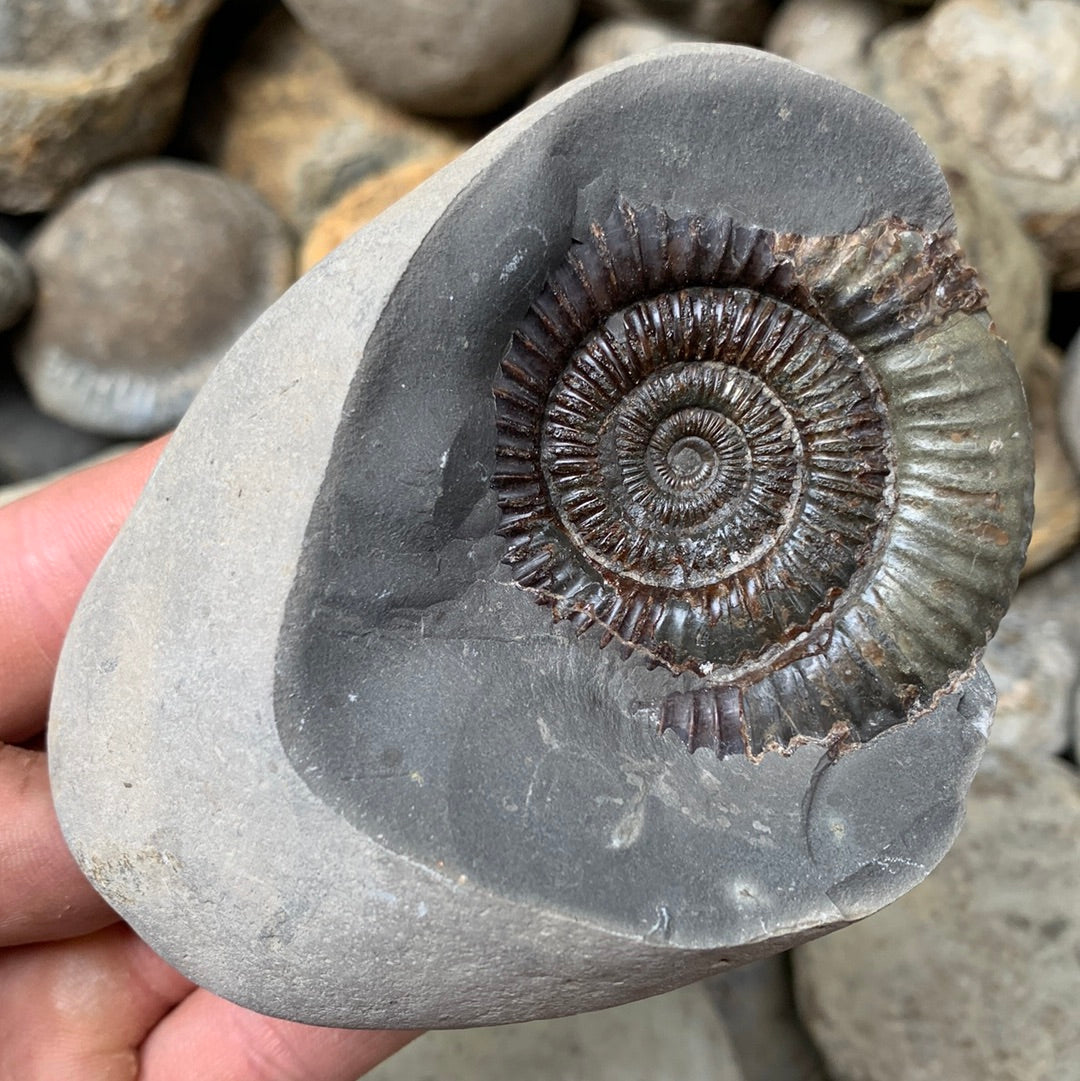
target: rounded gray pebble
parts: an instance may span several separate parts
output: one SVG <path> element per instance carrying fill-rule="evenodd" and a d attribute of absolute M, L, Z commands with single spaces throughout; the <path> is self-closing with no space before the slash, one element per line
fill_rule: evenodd
<path fill-rule="evenodd" d="M 153 434 L 176 423 L 220 357 L 259 313 L 283 292 L 293 277 L 292 239 L 279 219 L 251 190 L 209 168 L 161 160 L 129 166 L 99 177 L 41 226 L 25 252 L 39 282 L 39 299 L 15 347 L 17 366 L 38 406 L 49 415 L 92 432 L 129 437 Z"/>
<path fill-rule="evenodd" d="M 25 262 L 17 252 L 0 239 L 0 332 L 14 325 L 30 305 L 33 294 L 33 284 L 31 275 Z"/>
<path fill-rule="evenodd" d="M 359 3 L 354 0 L 289 0 L 288 6 L 309 32 L 332 54 L 361 86 L 407 109 L 432 116 L 469 116 L 490 112 L 530 85 L 556 59 L 570 31 L 579 0 L 443 0 L 438 5 L 425 0 L 385 0 L 379 3 Z"/>

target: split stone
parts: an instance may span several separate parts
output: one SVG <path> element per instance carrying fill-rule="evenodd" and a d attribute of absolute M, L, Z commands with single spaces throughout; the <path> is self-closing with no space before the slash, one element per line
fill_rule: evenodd
<path fill-rule="evenodd" d="M 823 1064 L 796 1012 L 790 960 L 790 954 L 785 953 L 730 970 L 705 981 L 724 1019 L 735 1056 L 745 1081 L 826 1081 Z"/>
<path fill-rule="evenodd" d="M 998 704 L 991 736 L 991 745 L 1025 752 L 1060 753 L 1067 749 L 1074 691 L 1080 679 L 1080 553 L 1076 553 L 1023 582 L 984 655 L 984 662 L 998 694 Z"/>
<path fill-rule="evenodd" d="M 7 0 L 0 12 L 0 210 L 19 213 L 49 209 L 96 170 L 117 161 L 157 152 L 168 141 L 182 104 L 202 25 L 218 0 L 178 0 L 164 5 L 154 0 L 127 0 L 119 4 L 49 4 L 31 0 Z"/>
<path fill-rule="evenodd" d="M 203 155 L 227 173 L 252 186 L 301 236 L 309 231 L 318 215 L 356 186 L 416 160 L 451 154 L 463 147 L 462 141 L 444 128 L 408 116 L 351 85 L 336 61 L 296 24 L 284 10 L 268 15 L 245 45 L 239 57 L 195 113 L 199 118 L 191 137 Z"/>
<path fill-rule="evenodd" d="M 15 345 L 17 366 L 37 405 L 51 416 L 89 431 L 127 437 L 153 434 L 175 424 L 223 354 L 242 332 L 291 283 L 293 271 L 292 241 L 283 223 L 249 188 L 207 167 L 160 160 L 123 167 L 98 177 L 43 224 L 25 251 L 39 284 L 39 298 Z"/>
<path fill-rule="evenodd" d="M 741 42 L 756 44 L 760 42 L 772 10 L 766 0 L 585 0 L 585 9 L 602 16 L 645 17 L 668 23 L 694 35 L 720 41 Z"/>
<path fill-rule="evenodd" d="M 411 158 L 385 172 L 367 179 L 348 191 L 316 220 L 301 249 L 299 264 L 300 274 L 305 273 L 349 237 L 457 156 L 458 149 L 446 149 L 427 156 Z"/>
<path fill-rule="evenodd" d="M 290 0 L 287 5 L 308 31 L 329 51 L 356 82 L 378 96 L 416 113 L 448 117 L 473 116 L 493 111 L 527 88 L 556 60 L 568 36 L 578 8 L 578 0 L 443 0 L 435 6 L 426 0 L 393 0 L 359 5 L 348 0 Z"/>
<path fill-rule="evenodd" d="M 901 8 L 878 0 L 784 0 L 769 23 L 764 42 L 764 48 L 812 70 L 836 79 L 859 90 L 865 90 L 868 84 L 867 68 L 869 47 L 874 37 L 884 28 L 900 18 Z"/>
<path fill-rule="evenodd" d="M 511 332 L 574 236 L 607 217 L 619 198 L 682 212 L 725 205 L 766 228 L 827 236 L 894 214 L 935 233 L 953 220 L 945 182 L 920 140 L 896 115 L 839 84 L 752 49 L 687 44 L 618 63 L 554 92 L 498 129 L 372 222 L 301 279 L 235 346 L 170 442 L 142 498 L 84 596 L 64 647 L 50 717 L 50 769 L 59 818 L 75 857 L 96 886 L 152 947 L 201 985 L 255 1009 L 318 1024 L 449 1028 L 547 1017 L 620 1004 L 762 957 L 876 911 L 922 880 L 954 840 L 993 709 L 992 686 L 979 668 L 917 722 L 891 727 L 845 755 L 813 743 L 760 759 L 695 753 L 657 727 L 655 705 L 671 692 L 673 675 L 576 635 L 512 583 L 493 486 L 492 378 Z M 730 150 L 752 139 L 762 168 Z M 805 181 L 829 154 L 828 185 Z"/>
<path fill-rule="evenodd" d="M 1080 778 L 1067 764 L 1047 756 L 990 750 L 975 780 L 968 802 L 967 822 L 954 848 L 928 880 L 886 910 L 835 935 L 799 948 L 795 953 L 796 983 L 801 1013 L 824 1056 L 832 1081 L 1076 1081 L 1080 1076 L 1080 1014 L 1075 1007 L 1080 997 Z"/>
<path fill-rule="evenodd" d="M 677 991 L 608 1010 L 559 1019 L 477 1029 L 427 1033 L 369 1073 L 368 1081 L 505 1081 L 506 1077 L 522 1081 L 624 1081 L 637 1078 L 653 1081 L 743 1081 L 724 1026 L 702 984 L 695 984 Z"/>
<path fill-rule="evenodd" d="M 942 0 L 917 24 L 885 30 L 873 43 L 871 92 L 904 115 L 939 154 L 952 145 L 960 160 L 972 160 L 985 169 L 1043 250 L 1058 289 L 1080 288 L 1080 6 L 1071 0 Z"/>
<path fill-rule="evenodd" d="M 33 295 L 33 282 L 29 269 L 17 251 L 0 239 L 0 332 L 8 329 L 18 321 L 30 305 Z"/>
<path fill-rule="evenodd" d="M 1063 443 L 1061 428 L 1057 422 L 1063 387 L 1061 355 L 1052 345 L 1046 345 L 1025 373 L 1025 384 L 1033 431 L 1035 463 L 1034 514 L 1031 538 L 1023 573 L 1031 574 L 1052 563 L 1074 547 L 1080 535 L 1080 473 L 1069 456 Z"/>

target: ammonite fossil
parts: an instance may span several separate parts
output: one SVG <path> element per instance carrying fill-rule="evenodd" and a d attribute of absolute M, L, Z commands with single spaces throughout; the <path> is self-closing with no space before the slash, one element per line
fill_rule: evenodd
<path fill-rule="evenodd" d="M 892 219 L 846 235 L 809 237 L 753 227 L 721 214 L 671 217 L 661 209 L 623 204 L 571 249 L 513 336 L 494 389 L 499 437 L 495 480 L 515 580 L 562 619 L 667 668 L 701 676 L 700 688 L 670 693 L 661 706 L 660 729 L 674 729 L 690 748 L 753 755 L 810 738 L 858 741 L 926 709 L 965 672 L 993 633 L 1016 583 L 1027 538 L 1011 536 L 1009 524 L 1031 494 L 1023 480 L 1002 488 L 1000 422 L 1022 402 L 1009 358 L 987 347 L 989 332 L 975 320 L 950 318 L 984 310 L 986 297 L 955 243 Z"/>
<path fill-rule="evenodd" d="M 494 131 L 297 281 L 226 356 L 170 441 L 143 498 L 83 598 L 59 667 L 50 731 L 51 778 L 60 821 L 81 867 L 141 937 L 200 984 L 250 1007 L 320 1025 L 440 1027 L 514 1021 L 616 1005 L 788 947 L 873 912 L 919 882 L 950 847 L 993 713 L 994 689 L 977 658 L 1015 582 L 1030 516 L 1031 450 L 1020 383 L 959 252 L 947 184 L 923 143 L 897 115 L 846 87 L 754 50 L 689 44 L 628 60 L 557 90 Z"/>

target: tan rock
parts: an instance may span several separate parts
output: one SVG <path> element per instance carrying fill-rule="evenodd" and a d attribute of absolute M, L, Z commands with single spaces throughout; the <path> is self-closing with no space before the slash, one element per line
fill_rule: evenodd
<path fill-rule="evenodd" d="M 1033 427 L 1035 460 L 1034 516 L 1032 536 L 1023 573 L 1030 574 L 1048 565 L 1072 548 L 1080 537 L 1080 476 L 1063 447 L 1057 422 L 1058 405 L 1061 393 L 1062 365 L 1060 352 L 1052 346 L 1046 346 L 1035 364 L 1026 373 L 1025 384 Z"/>
<path fill-rule="evenodd" d="M 1042 247 L 1059 288 L 1075 287 L 1080 280 L 1080 5 L 1071 0 L 943 0 L 916 24 L 886 30 L 875 40 L 872 51 L 872 93 L 907 117 L 938 154 L 947 144 L 988 171 L 1001 193 Z"/>
<path fill-rule="evenodd" d="M 0 15 L 0 210 L 20 213 L 48 209 L 102 165 L 156 152 L 168 141 L 182 104 L 201 29 L 218 0 L 125 0 L 104 4 L 51 4 L 25 0 L 5 0 Z"/>
<path fill-rule="evenodd" d="M 450 149 L 405 161 L 386 172 L 370 178 L 351 189 L 317 219 L 302 246 L 300 257 L 300 274 L 305 273 L 346 239 L 457 156 L 457 149 Z"/>
<path fill-rule="evenodd" d="M 870 43 L 882 29 L 900 17 L 900 8 L 875 0 L 784 0 L 769 23 L 764 40 L 764 48 L 862 91 L 867 85 L 867 66 Z"/>
<path fill-rule="evenodd" d="M 207 102 L 192 137 L 203 153 L 224 171 L 254 187 L 301 235 L 307 232 L 320 212 L 357 184 L 408 160 L 460 148 L 462 141 L 446 129 L 412 118 L 351 85 L 338 64 L 281 9 L 263 21 Z"/>

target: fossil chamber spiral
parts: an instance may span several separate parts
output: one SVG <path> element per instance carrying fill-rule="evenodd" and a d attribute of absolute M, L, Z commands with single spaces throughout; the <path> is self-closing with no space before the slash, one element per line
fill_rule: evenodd
<path fill-rule="evenodd" d="M 811 739 L 858 742 L 924 711 L 972 665 L 1005 610 L 1022 562 L 1030 504 L 1030 451 L 1019 384 L 1007 353 L 980 316 L 986 300 L 952 237 L 929 236 L 894 219 L 840 237 L 772 233 L 722 215 L 675 217 L 658 208 L 621 205 L 567 253 L 513 336 L 496 379 L 497 467 L 494 479 L 515 582 L 601 648 L 611 643 L 686 678 L 657 707 L 660 728 L 675 730 L 690 748 L 755 756 Z"/>

